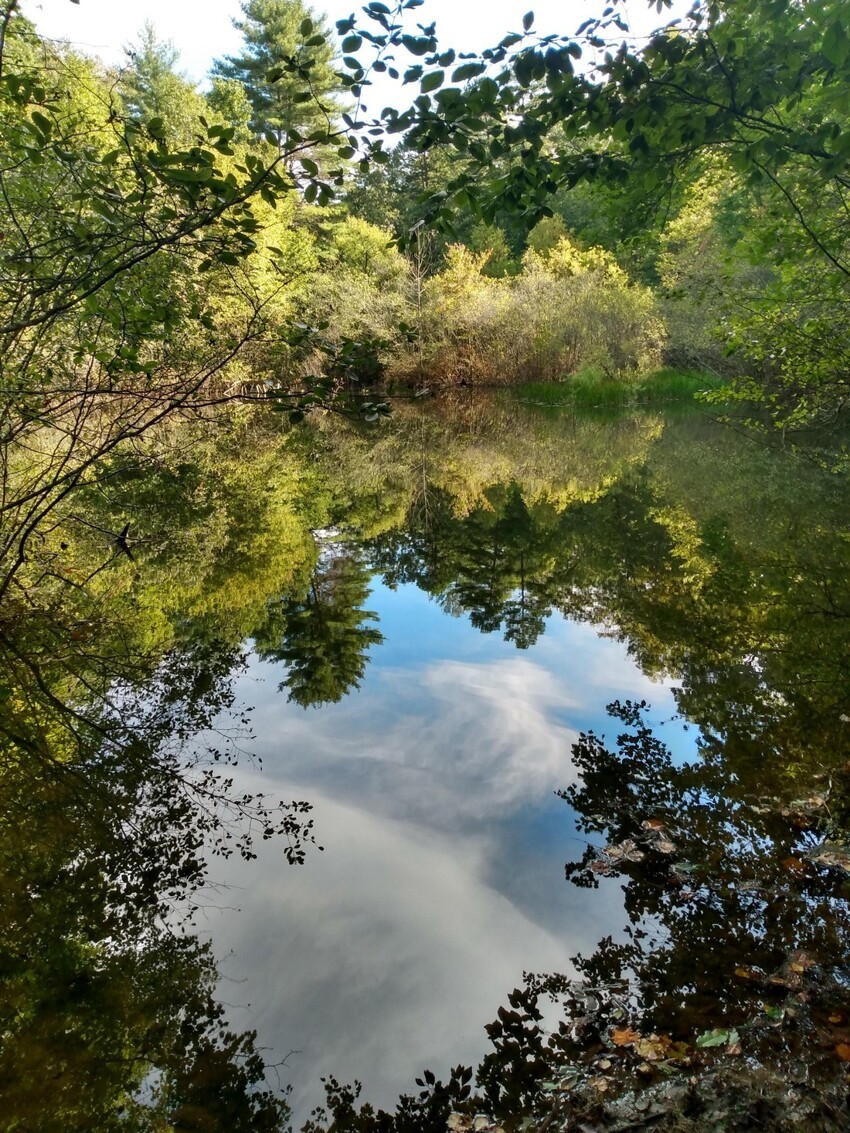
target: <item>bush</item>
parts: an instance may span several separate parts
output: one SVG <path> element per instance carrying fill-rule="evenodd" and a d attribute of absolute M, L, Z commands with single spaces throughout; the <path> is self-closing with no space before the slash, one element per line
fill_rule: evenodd
<path fill-rule="evenodd" d="M 611 378 L 625 378 L 658 366 L 665 332 L 651 291 L 631 283 L 609 253 L 600 248 L 581 250 L 565 236 L 545 252 L 527 251 L 520 276 L 497 280 L 485 274 L 489 256 L 458 245 L 449 248 L 445 269 L 428 282 L 422 321 L 422 351 L 427 378 L 433 382 L 459 380 L 498 383 L 557 379 L 592 366 Z"/>

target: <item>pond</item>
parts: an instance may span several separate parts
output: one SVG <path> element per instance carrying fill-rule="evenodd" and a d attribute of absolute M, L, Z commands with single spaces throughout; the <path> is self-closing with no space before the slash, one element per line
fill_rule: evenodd
<path fill-rule="evenodd" d="M 321 1077 L 363 1081 L 362 1099 L 390 1110 L 427 1067 L 445 1081 L 457 1064 L 478 1068 L 481 1091 L 500 1120 L 520 1113 L 558 1058 L 593 1058 L 596 1088 L 638 1049 L 647 1082 L 655 1062 L 692 1069 L 699 1041 L 786 1071 L 799 1063 L 840 1079 L 847 1050 L 848 732 L 850 725 L 850 546 L 846 481 L 800 453 L 779 449 L 690 409 L 578 415 L 539 408 L 505 394 L 401 405 L 378 433 L 329 416 L 289 433 L 238 419 L 225 438 L 201 430 L 161 440 L 161 451 L 115 462 L 107 490 L 84 498 L 65 570 L 86 578 L 86 597 L 54 598 L 3 635 L 6 654 L 6 963 L 2 1081 L 26 1128 L 109 1128 L 153 1111 L 186 1128 L 229 1093 L 255 1093 L 226 1119 L 238 1129 L 286 1084 L 295 1124 L 323 1099 Z M 133 551 L 97 573 L 98 531 L 118 530 L 130 518 Z M 518 1073 L 503 1005 L 514 988 L 528 1044 Z M 46 1121 L 40 1083 L 51 1072 L 58 1086 Z M 539 1007 L 547 1052 L 526 1025 Z"/>

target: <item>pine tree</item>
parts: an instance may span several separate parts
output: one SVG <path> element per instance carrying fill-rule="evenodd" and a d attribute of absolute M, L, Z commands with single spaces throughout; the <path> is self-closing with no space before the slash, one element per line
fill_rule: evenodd
<path fill-rule="evenodd" d="M 317 128 L 325 128 L 338 117 L 341 107 L 335 96 L 342 88 L 333 66 L 334 54 L 330 32 L 323 18 L 315 15 L 301 0 L 242 0 L 243 19 L 233 22 L 245 38 L 243 53 L 215 61 L 212 71 L 214 77 L 237 80 L 243 84 L 253 112 L 251 126 L 258 136 L 274 136 L 281 149 L 287 149 L 295 139 L 293 133 L 305 137 Z M 269 73 L 276 74 L 297 58 L 300 74 L 286 71 L 269 81 Z M 304 97 L 307 84 L 313 97 Z"/>
<path fill-rule="evenodd" d="M 198 128 L 197 118 L 205 112 L 206 104 L 191 82 L 176 70 L 178 51 L 171 42 L 158 40 L 153 23 L 147 20 L 140 31 L 138 42 L 125 48 L 130 64 L 122 71 L 118 89 L 125 106 L 130 115 L 145 122 L 155 119 L 162 119 L 166 137 L 173 142 L 188 144 Z"/>

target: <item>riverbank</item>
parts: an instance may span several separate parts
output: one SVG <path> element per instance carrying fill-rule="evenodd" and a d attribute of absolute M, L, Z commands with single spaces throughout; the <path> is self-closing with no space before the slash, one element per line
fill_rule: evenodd
<path fill-rule="evenodd" d="M 585 408 L 610 407 L 682 401 L 697 401 L 702 393 L 723 388 L 729 382 L 715 374 L 702 371 L 664 368 L 639 377 L 617 380 L 593 370 L 584 371 L 557 382 L 536 382 L 513 387 L 508 390 L 509 395 L 526 404 L 553 407 L 568 405 Z"/>

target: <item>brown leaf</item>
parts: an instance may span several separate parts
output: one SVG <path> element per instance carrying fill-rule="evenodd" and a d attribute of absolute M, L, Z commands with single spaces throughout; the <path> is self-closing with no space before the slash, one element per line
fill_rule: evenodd
<path fill-rule="evenodd" d="M 805 872 L 806 866 L 804 862 L 799 859 L 792 856 L 790 856 L 783 860 L 781 864 L 789 871 L 798 873 Z"/>
<path fill-rule="evenodd" d="M 649 1038 L 643 1039 L 636 1043 L 634 1047 L 636 1053 L 642 1058 L 648 1061 L 659 1061 L 665 1057 L 667 1048 L 671 1046 L 671 1040 L 664 1036 L 651 1035 Z"/>
<path fill-rule="evenodd" d="M 740 966 L 735 969 L 735 973 L 740 979 L 744 979 L 750 981 L 758 981 L 763 978 L 763 974 L 758 969 L 748 966 Z"/>
<path fill-rule="evenodd" d="M 792 960 L 791 969 L 796 972 L 805 971 L 815 966 L 816 961 L 804 951 L 798 950 L 792 954 Z"/>
<path fill-rule="evenodd" d="M 838 1056 L 842 1061 L 850 1062 L 850 1044 L 842 1043 L 837 1045 L 835 1049 Z"/>
<path fill-rule="evenodd" d="M 664 822 L 657 818 L 651 818 L 642 822 L 642 828 L 649 830 L 660 830 L 664 828 Z"/>
<path fill-rule="evenodd" d="M 611 1035 L 612 1040 L 615 1045 L 623 1047 L 632 1045 L 641 1040 L 641 1035 L 632 1028 L 614 1028 Z"/>

